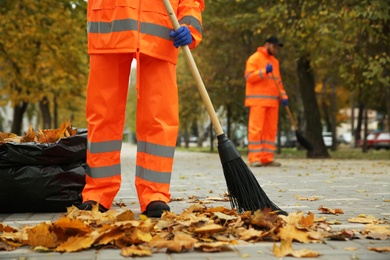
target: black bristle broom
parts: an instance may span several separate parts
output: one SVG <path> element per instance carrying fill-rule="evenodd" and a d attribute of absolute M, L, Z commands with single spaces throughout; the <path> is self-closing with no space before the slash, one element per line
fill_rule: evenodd
<path fill-rule="evenodd" d="M 206 89 L 196 65 L 188 45 L 182 46 L 182 47 L 182 48 L 197 86 L 217 136 L 218 142 L 218 150 L 228 190 L 231 206 L 239 212 L 262 210 L 266 208 L 269 208 L 279 214 L 287 215 L 287 212 L 282 210 L 270 200 L 257 181 L 254 175 L 243 160 L 232 142 L 227 137 L 223 131 Z M 180 26 L 169 0 L 162 0 L 175 30 L 177 30 Z"/>
<path fill-rule="evenodd" d="M 313 151 L 313 147 L 311 143 L 302 135 L 298 129 L 297 124 L 296 124 L 288 105 L 286 105 L 285 108 L 291 122 L 293 126 L 297 140 L 301 145 L 304 148 L 310 152 L 311 151 Z M 279 92 L 280 97 L 282 95 L 281 91 L 277 81 L 273 73 L 271 74 L 275 84 Z"/>

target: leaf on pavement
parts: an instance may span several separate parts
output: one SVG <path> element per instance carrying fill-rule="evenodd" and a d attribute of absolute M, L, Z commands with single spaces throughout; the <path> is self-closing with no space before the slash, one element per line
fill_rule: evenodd
<path fill-rule="evenodd" d="M 360 233 L 366 236 L 364 237 L 375 239 L 385 240 L 389 238 L 390 238 L 390 233 L 389 226 L 378 225 L 372 224 L 366 224 L 364 230 Z"/>
<path fill-rule="evenodd" d="M 361 214 L 356 218 L 350 218 L 349 217 L 348 222 L 354 223 L 371 224 L 377 224 L 381 223 L 381 221 L 373 216 L 369 216 L 362 214 Z"/>
<path fill-rule="evenodd" d="M 48 248 L 53 248 L 57 247 L 58 243 L 57 240 L 57 236 L 50 230 L 51 226 L 43 222 L 36 226 L 29 229 L 27 229 L 28 239 L 28 243 L 31 247 L 42 246 Z"/>
<path fill-rule="evenodd" d="M 149 242 L 149 246 L 153 248 L 154 247 L 159 248 L 157 249 L 166 248 L 168 252 L 180 252 L 187 251 L 193 248 L 193 247 L 197 241 L 197 239 L 195 239 L 189 235 L 185 234 L 176 234 L 173 239 L 174 240 L 169 240 L 165 239 L 160 236 L 156 236 Z"/>
<path fill-rule="evenodd" d="M 299 196 L 300 195 L 294 194 L 294 197 L 299 200 L 302 201 L 316 201 L 320 199 L 320 197 L 307 197 L 307 198 Z"/>
<path fill-rule="evenodd" d="M 54 250 L 57 252 L 75 252 L 80 251 L 83 249 L 90 248 L 94 242 L 96 240 L 90 236 L 87 235 L 82 237 L 75 236 L 69 237 L 67 241 L 66 241 L 60 245 Z"/>
<path fill-rule="evenodd" d="M 121 255 L 127 257 L 148 256 L 152 255 L 152 252 L 150 248 L 145 246 L 139 245 L 132 245 L 128 247 L 126 247 L 121 249 Z"/>
<path fill-rule="evenodd" d="M 317 257 L 322 254 L 313 250 L 306 249 L 294 250 L 292 248 L 292 242 L 291 240 L 281 241 L 279 248 L 276 244 L 274 244 L 273 249 L 273 253 L 275 256 L 280 258 L 286 256 L 292 256 L 300 258 L 301 257 Z"/>
<path fill-rule="evenodd" d="M 229 243 L 223 242 L 214 242 L 206 243 L 198 242 L 194 245 L 194 249 L 199 251 L 208 252 L 216 252 L 229 251 L 233 250 L 229 247 Z"/>
<path fill-rule="evenodd" d="M 328 207 L 326 207 L 322 205 L 317 209 L 321 211 L 321 213 L 330 214 L 336 214 L 334 215 L 340 214 L 344 214 L 343 210 L 341 209 L 332 209 Z"/>
<path fill-rule="evenodd" d="M 367 247 L 368 249 L 373 251 L 380 252 L 390 252 L 390 247 Z"/>

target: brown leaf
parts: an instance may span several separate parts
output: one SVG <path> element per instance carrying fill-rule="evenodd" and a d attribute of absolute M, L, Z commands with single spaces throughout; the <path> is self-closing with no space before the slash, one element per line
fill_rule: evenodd
<path fill-rule="evenodd" d="M 193 232 L 198 233 L 215 233 L 220 231 L 224 229 L 224 227 L 220 225 L 212 223 L 211 224 L 207 224 L 201 227 L 197 228 L 194 229 Z"/>
<path fill-rule="evenodd" d="M 273 249 L 273 253 L 275 256 L 280 258 L 285 256 L 304 257 L 316 257 L 322 254 L 313 250 L 306 249 L 294 250 L 292 248 L 292 241 L 290 240 L 286 240 L 288 241 L 283 241 L 280 243 L 280 247 L 279 247 L 275 244 L 274 243 Z"/>
<path fill-rule="evenodd" d="M 314 214 L 310 212 L 308 212 L 308 216 L 302 216 L 301 218 L 295 226 L 299 229 L 307 229 L 311 227 L 313 225 L 314 221 Z"/>
<path fill-rule="evenodd" d="M 60 217 L 57 221 L 53 223 L 53 226 L 62 230 L 67 233 L 73 234 L 76 235 L 83 235 L 87 233 L 91 232 L 91 228 L 88 225 L 81 221 L 77 219 L 71 219 L 67 217 Z"/>
<path fill-rule="evenodd" d="M 135 219 L 135 215 L 134 214 L 131 210 L 125 209 L 123 210 L 117 214 L 115 218 L 116 218 L 116 221 L 122 221 L 133 220 Z"/>
<path fill-rule="evenodd" d="M 0 251 L 10 251 L 15 250 L 15 247 L 12 246 L 8 244 L 1 241 L 0 242 Z"/>
<path fill-rule="evenodd" d="M 302 201 L 315 201 L 321 199 L 318 197 L 311 197 L 305 198 L 300 196 L 296 194 L 293 195 L 299 200 Z"/>
<path fill-rule="evenodd" d="M 80 251 L 84 249 L 90 248 L 93 244 L 95 240 L 95 239 L 87 235 L 86 236 L 80 237 L 75 236 L 71 237 L 69 237 L 67 241 L 58 246 L 55 250 L 57 252 L 75 252 Z"/>
<path fill-rule="evenodd" d="M 390 252 L 390 247 L 367 247 L 368 249 L 373 251 L 380 252 Z"/>
<path fill-rule="evenodd" d="M 360 232 L 367 237 L 375 239 L 379 239 L 384 240 L 388 239 L 390 237 L 390 233 L 389 226 L 385 226 L 372 224 L 366 224 L 364 230 Z"/>
<path fill-rule="evenodd" d="M 322 206 L 322 205 L 317 209 L 321 211 L 321 213 L 332 214 L 344 214 L 343 210 L 341 209 L 332 209 L 328 207 Z"/>
<path fill-rule="evenodd" d="M 356 218 L 350 218 L 349 217 L 348 222 L 354 223 L 371 224 L 377 224 L 381 221 L 373 216 L 368 216 L 361 214 L 363 215 L 360 215 Z"/>
<path fill-rule="evenodd" d="M 215 242 L 205 243 L 199 242 L 194 245 L 194 249 L 199 251 L 208 252 L 218 252 L 227 251 L 231 251 L 231 249 L 229 247 L 229 243 L 223 242 Z"/>
<path fill-rule="evenodd" d="M 252 240 L 257 241 L 263 236 L 265 232 L 264 231 L 256 230 L 252 228 L 245 230 L 239 234 L 239 238 L 245 241 L 248 241 Z"/>
<path fill-rule="evenodd" d="M 148 256 L 153 255 L 151 249 L 145 246 L 139 245 L 131 245 L 130 247 L 126 247 L 121 249 L 121 255 L 127 257 Z"/>
<path fill-rule="evenodd" d="M 55 248 L 57 245 L 57 236 L 53 233 L 51 232 L 50 228 L 51 226 L 43 222 L 36 226 L 29 229 L 27 229 L 28 239 L 28 244 L 33 247 L 40 246 L 42 246 L 48 248 Z"/>
<path fill-rule="evenodd" d="M 280 229 L 279 234 L 280 238 L 284 241 L 289 240 L 295 240 L 303 243 L 307 243 L 311 242 L 308 232 L 303 231 L 298 229 L 294 226 L 290 225 L 286 225 Z"/>

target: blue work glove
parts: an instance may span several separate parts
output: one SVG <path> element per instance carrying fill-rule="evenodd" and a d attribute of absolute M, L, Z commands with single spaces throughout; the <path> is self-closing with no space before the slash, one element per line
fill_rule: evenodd
<path fill-rule="evenodd" d="M 170 37 L 174 38 L 174 45 L 177 49 L 180 46 L 182 46 L 190 44 L 192 41 L 192 37 L 189 29 L 185 26 L 183 26 L 179 27 L 176 31 L 172 30 L 171 29 L 170 36 Z"/>
<path fill-rule="evenodd" d="M 273 68 L 271 64 L 267 64 L 266 67 L 266 73 L 269 73 L 273 71 Z"/>
<path fill-rule="evenodd" d="M 288 99 L 282 99 L 282 101 L 281 101 L 284 106 L 288 106 Z"/>

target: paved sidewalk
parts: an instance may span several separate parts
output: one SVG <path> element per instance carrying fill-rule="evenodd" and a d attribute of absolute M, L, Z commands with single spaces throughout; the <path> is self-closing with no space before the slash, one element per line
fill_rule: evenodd
<path fill-rule="evenodd" d="M 347 222 L 348 218 L 356 218 L 361 214 L 372 215 L 377 218 L 390 221 L 390 161 L 338 160 L 281 159 L 282 167 L 276 168 L 251 168 L 261 186 L 271 200 L 281 208 L 289 212 L 313 212 L 316 217 L 327 217 L 328 220 L 341 222 L 341 225 L 332 225 L 333 230 L 351 229 L 362 230 L 365 225 Z M 218 154 L 199 153 L 180 151 L 176 151 L 175 160 L 171 186 L 172 198 L 184 198 L 184 201 L 174 201 L 170 203 L 171 210 L 178 214 L 191 205 L 186 200 L 189 196 L 208 197 L 220 197 L 227 189 Z M 390 240 L 355 239 L 348 241 L 332 241 L 328 240 L 320 244 L 307 244 L 293 243 L 293 249 L 311 249 L 322 253 L 317 259 L 329 259 L 333 260 L 344 259 L 390 259 L 390 252 L 380 253 L 366 249 L 369 247 L 390 247 Z M 205 253 L 193 251 L 179 254 L 167 254 L 162 252 L 154 254 L 146 259 L 200 259 L 279 259 L 272 255 L 273 242 L 261 242 L 253 244 L 232 247 L 232 251 L 219 253 Z M 0 251 L 0 259 L 15 260 L 25 259 L 32 260 L 62 259 L 71 260 L 107 260 L 125 259 L 118 249 L 87 250 L 76 253 L 42 253 L 34 252 L 26 246 L 16 250 L 7 252 Z M 135 151 L 135 146 L 124 142 L 122 154 L 123 181 L 121 189 L 115 201 L 121 201 L 138 216 L 140 212 L 134 187 Z M 44 221 L 55 221 L 61 213 L 34 214 L 30 213 L 22 214 L 0 214 L 0 222 L 16 227 L 24 225 L 35 225 Z M 335 215 L 321 214 L 318 208 L 321 204 L 332 209 L 341 208 L 345 214 Z M 300 201 L 294 195 L 305 197 L 321 197 L 316 201 Z M 230 204 L 226 202 L 216 202 L 207 206 L 211 207 L 224 206 L 230 209 Z M 356 249 L 350 252 L 350 248 Z"/>

